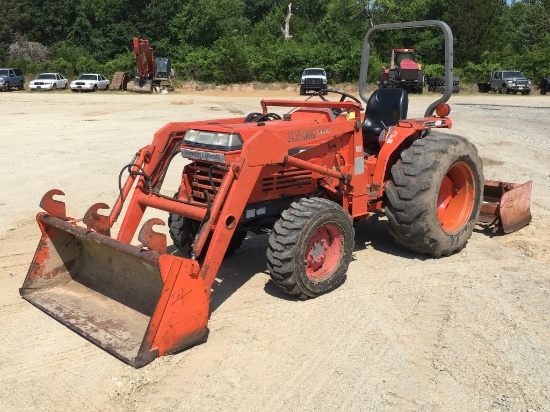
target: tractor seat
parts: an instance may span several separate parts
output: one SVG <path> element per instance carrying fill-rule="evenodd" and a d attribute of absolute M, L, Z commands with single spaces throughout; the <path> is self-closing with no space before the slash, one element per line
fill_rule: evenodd
<path fill-rule="evenodd" d="M 365 116 L 362 128 L 364 146 L 372 148 L 378 147 L 378 140 L 381 133 L 386 127 L 393 126 L 407 117 L 408 105 L 408 95 L 406 89 L 396 88 L 379 88 L 372 93 L 367 103 Z"/>

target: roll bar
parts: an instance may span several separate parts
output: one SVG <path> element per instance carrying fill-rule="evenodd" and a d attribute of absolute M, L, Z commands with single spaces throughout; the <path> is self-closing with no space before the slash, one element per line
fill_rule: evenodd
<path fill-rule="evenodd" d="M 436 26 L 443 30 L 445 37 L 445 91 L 442 97 L 430 105 L 425 113 L 426 117 L 432 115 L 437 105 L 448 101 L 452 94 L 453 82 L 453 37 L 451 29 L 446 23 L 436 20 L 424 20 L 426 21 L 405 22 L 384 24 L 373 26 L 367 33 L 364 38 L 362 53 L 359 82 L 359 93 L 361 98 L 366 104 L 368 101 L 368 96 L 366 92 L 366 86 L 370 48 L 371 39 L 374 34 L 380 31 L 388 30 L 414 28 Z"/>

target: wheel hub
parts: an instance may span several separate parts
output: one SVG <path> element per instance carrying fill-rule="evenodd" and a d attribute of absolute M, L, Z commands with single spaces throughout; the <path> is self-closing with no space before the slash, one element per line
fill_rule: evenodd
<path fill-rule="evenodd" d="M 342 234 L 336 225 L 328 224 L 320 227 L 314 232 L 309 241 L 305 251 L 304 261 L 306 273 L 309 278 L 314 281 L 321 281 L 327 277 L 338 267 L 338 263 L 341 258 L 342 246 Z"/>
<path fill-rule="evenodd" d="M 476 193 L 473 173 L 469 165 L 464 162 L 457 162 L 452 166 L 444 177 L 440 187 L 437 203 L 437 213 L 439 222 L 443 230 L 447 232 L 453 232 L 458 230 L 468 222 L 474 206 Z"/>

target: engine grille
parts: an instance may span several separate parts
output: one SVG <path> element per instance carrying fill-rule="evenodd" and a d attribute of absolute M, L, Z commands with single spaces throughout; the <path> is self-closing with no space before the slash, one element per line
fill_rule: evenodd
<path fill-rule="evenodd" d="M 321 85 L 322 83 L 322 79 L 320 78 L 306 78 L 305 80 L 305 84 L 308 85 Z"/>
<path fill-rule="evenodd" d="M 211 202 L 213 202 L 225 175 L 225 171 L 215 168 L 211 168 L 212 164 L 199 162 L 195 162 L 186 166 L 186 172 L 191 189 L 191 196 L 195 202 L 207 203 L 205 191 L 207 192 Z M 287 194 L 292 190 L 303 188 L 311 190 L 316 184 L 312 178 L 312 172 L 298 169 L 288 169 L 262 179 L 260 189 L 266 195 L 271 193 L 275 196 L 282 194 Z M 209 168 L 213 184 L 216 190 L 213 189 L 209 176 Z"/>
<path fill-rule="evenodd" d="M 191 179 L 190 183 L 192 187 L 192 197 L 195 201 L 206 203 L 205 189 L 208 193 L 211 201 L 215 198 L 215 192 L 217 193 L 225 174 L 225 171 L 215 168 L 211 168 L 212 165 L 206 163 L 196 162 L 188 166 L 189 170 L 188 174 Z M 209 176 L 209 168 L 210 170 L 210 175 L 212 178 L 212 182 L 216 190 L 214 191 Z"/>
<path fill-rule="evenodd" d="M 262 192 L 268 192 L 282 190 L 293 188 L 297 188 L 310 186 L 312 183 L 312 172 L 296 169 L 289 169 L 291 170 L 286 170 L 265 178 L 262 181 Z"/>

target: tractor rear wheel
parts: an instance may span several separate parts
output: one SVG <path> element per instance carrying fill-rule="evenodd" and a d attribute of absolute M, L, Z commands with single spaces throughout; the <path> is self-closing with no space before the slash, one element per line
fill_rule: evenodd
<path fill-rule="evenodd" d="M 303 198 L 298 202 L 292 203 L 290 207 L 282 213 L 281 217 L 276 223 L 270 236 L 267 254 L 268 268 L 273 282 L 285 292 L 301 299 L 314 298 L 335 289 L 343 280 L 352 257 L 354 245 L 354 230 L 350 216 L 341 206 L 327 199 L 315 198 Z"/>
<path fill-rule="evenodd" d="M 432 133 L 424 138 L 416 140 L 411 146 L 402 152 L 399 160 L 391 168 L 392 177 L 386 189 L 387 205 L 385 210 L 389 221 L 390 232 L 399 245 L 412 251 L 438 257 L 442 255 L 450 255 L 463 249 L 471 235 L 478 220 L 482 202 L 483 184 L 484 186 L 482 163 L 478 155 L 476 147 L 464 138 L 455 135 Z"/>
<path fill-rule="evenodd" d="M 394 69 L 388 71 L 388 86 L 386 87 L 394 88 L 395 86 L 397 76 L 396 75 L 396 70 Z"/>

